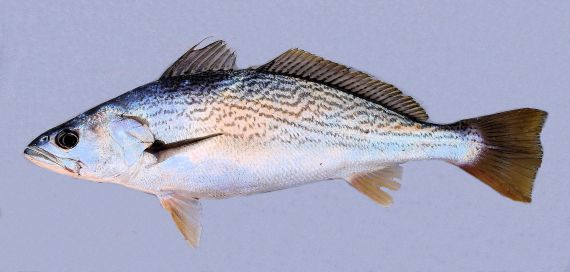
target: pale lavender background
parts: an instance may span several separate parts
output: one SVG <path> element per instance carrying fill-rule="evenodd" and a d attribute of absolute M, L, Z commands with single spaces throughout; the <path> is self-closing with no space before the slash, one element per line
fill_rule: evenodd
<path fill-rule="evenodd" d="M 147 1 L 11 1 L 1 0 L 0 85 L 1 178 L 0 187 L 0 271 L 406 271 L 570 271 L 570 186 L 568 124 L 570 97 L 570 5 L 568 1 L 486 1 L 406 1 L 354 1 L 285 1 L 280 4 L 267 1 L 179 1 L 166 4 Z M 202 246 L 197 250 L 188 247 L 155 197 L 118 186 L 76 180 L 43 170 L 24 160 L 22 153 L 24 146 L 39 133 L 99 103 L 157 78 L 170 63 L 196 42 L 207 36 L 226 39 L 237 51 L 239 67 L 261 64 L 291 47 L 298 47 L 369 72 L 398 86 L 422 102 L 434 122 L 444 122 L 521 107 L 538 107 L 550 113 L 543 135 L 545 158 L 536 183 L 532 205 L 510 202 L 459 169 L 441 162 L 419 162 L 406 164 L 402 190 L 394 194 L 396 203 L 389 209 L 379 207 L 342 182 L 326 182 L 273 193 L 218 201 L 204 201 Z"/>

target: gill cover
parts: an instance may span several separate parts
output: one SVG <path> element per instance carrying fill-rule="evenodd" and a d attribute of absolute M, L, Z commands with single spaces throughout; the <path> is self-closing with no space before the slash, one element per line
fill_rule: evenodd
<path fill-rule="evenodd" d="M 112 139 L 121 147 L 123 158 L 129 167 L 135 164 L 143 154 L 146 148 L 152 145 L 155 139 L 147 125 L 145 125 L 143 121 L 133 117 L 122 117 L 121 119 L 110 122 L 109 128 Z"/>

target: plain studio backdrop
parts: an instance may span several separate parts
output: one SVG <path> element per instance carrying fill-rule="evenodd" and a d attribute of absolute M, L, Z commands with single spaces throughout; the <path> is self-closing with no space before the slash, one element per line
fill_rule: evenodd
<path fill-rule="evenodd" d="M 286 1 L 282 2 L 256 1 L 112 1 L 1 1 L 0 88 L 1 173 L 0 192 L 0 271 L 432 271 L 570 271 L 570 205 L 568 119 L 570 112 L 570 4 L 566 1 L 486 1 L 352 1 Z M 377 205 L 341 181 L 323 182 L 282 191 L 217 201 L 203 200 L 203 229 L 201 246 L 197 249 L 189 247 L 155 197 L 116 185 L 92 183 L 52 173 L 27 162 L 22 155 L 25 146 L 40 133 L 100 103 L 157 78 L 175 60 L 190 47 L 207 36 L 226 40 L 237 52 L 239 68 L 262 64 L 290 48 L 297 47 L 367 72 L 397 86 L 423 104 L 434 123 L 444 123 L 521 107 L 536 107 L 550 112 L 542 136 L 545 154 L 535 185 L 532 204 L 517 203 L 506 199 L 460 169 L 439 161 L 405 163 L 403 187 L 393 194 L 396 203 L 388 209 Z"/>

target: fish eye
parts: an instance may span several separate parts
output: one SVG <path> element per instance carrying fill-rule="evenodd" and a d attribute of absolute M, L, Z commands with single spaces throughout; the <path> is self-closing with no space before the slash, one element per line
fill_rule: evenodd
<path fill-rule="evenodd" d="M 78 136 L 77 132 L 68 129 L 64 129 L 58 133 L 56 137 L 55 142 L 60 148 L 65 149 L 70 149 L 76 146 L 79 140 L 79 136 Z"/>

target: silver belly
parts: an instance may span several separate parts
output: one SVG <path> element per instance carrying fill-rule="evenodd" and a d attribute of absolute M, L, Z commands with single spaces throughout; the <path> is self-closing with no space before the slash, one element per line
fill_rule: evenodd
<path fill-rule="evenodd" d="M 293 146 L 278 144 L 271 144 L 259 145 L 219 138 L 179 149 L 176 154 L 157 164 L 153 158 L 146 158 L 142 166 L 137 169 L 123 185 L 136 189 L 155 194 L 165 191 L 181 191 L 198 198 L 223 198 L 240 195 L 246 195 L 283 189 L 319 181 L 333 179 L 342 179 L 354 173 L 371 171 L 380 167 L 384 163 L 372 157 L 378 157 L 375 152 L 362 150 L 351 150 L 340 148 L 315 145 Z"/>

